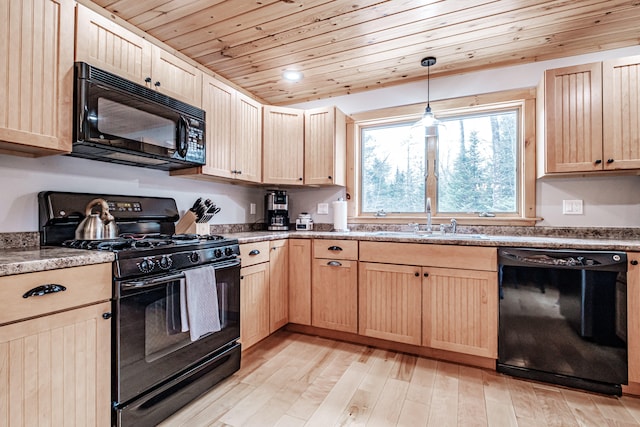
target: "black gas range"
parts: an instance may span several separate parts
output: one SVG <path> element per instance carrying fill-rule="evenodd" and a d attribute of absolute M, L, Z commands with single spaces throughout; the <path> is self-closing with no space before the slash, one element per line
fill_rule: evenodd
<path fill-rule="evenodd" d="M 38 195 L 41 239 L 42 246 L 64 246 L 79 249 L 109 251 L 114 254 L 113 270 L 112 329 L 112 401 L 114 426 L 155 425 L 239 369 L 241 350 L 238 340 L 240 335 L 240 264 L 238 240 L 213 235 L 175 234 L 175 223 L 179 217 L 175 200 L 170 198 L 144 197 L 62 192 L 43 192 Z M 75 230 L 84 217 L 87 204 L 97 198 L 105 199 L 120 231 L 117 238 L 100 240 L 75 240 Z M 194 335 L 194 331 L 202 329 L 196 311 L 202 318 L 201 295 L 205 295 L 210 304 L 205 306 L 205 319 L 214 321 L 215 327 Z"/>

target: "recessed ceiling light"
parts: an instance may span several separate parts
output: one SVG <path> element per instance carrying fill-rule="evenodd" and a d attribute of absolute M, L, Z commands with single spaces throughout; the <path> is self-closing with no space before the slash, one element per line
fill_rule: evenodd
<path fill-rule="evenodd" d="M 303 76 L 302 72 L 294 70 L 285 70 L 282 75 L 285 80 L 292 81 L 297 81 L 301 80 Z"/>

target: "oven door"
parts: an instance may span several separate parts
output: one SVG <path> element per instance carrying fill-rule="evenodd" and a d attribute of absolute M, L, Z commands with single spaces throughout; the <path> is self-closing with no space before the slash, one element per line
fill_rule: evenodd
<path fill-rule="evenodd" d="M 221 331 L 208 334 L 195 341 L 191 341 L 189 332 L 181 332 L 180 317 L 180 288 L 185 274 L 178 272 L 141 279 L 116 282 L 121 294 L 114 302 L 114 377 L 113 397 L 116 404 L 125 403 L 133 398 L 174 378 L 183 371 L 224 350 L 239 338 L 240 330 L 240 260 L 233 260 L 215 266 Z"/>

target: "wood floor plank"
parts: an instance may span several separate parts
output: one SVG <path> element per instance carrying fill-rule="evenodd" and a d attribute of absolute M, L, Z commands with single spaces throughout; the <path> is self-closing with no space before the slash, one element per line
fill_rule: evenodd
<path fill-rule="evenodd" d="M 431 404 L 427 426 L 441 427 L 457 426 L 458 398 L 458 384 L 459 366 L 451 363 L 443 362 L 438 361 L 437 364 L 437 369 L 434 382 L 434 391 L 431 398 Z"/>
<path fill-rule="evenodd" d="M 488 422 L 484 394 L 484 389 L 482 371 L 476 368 L 461 366 L 459 370 L 458 399 L 458 426 L 479 427 L 486 426 Z"/>
<path fill-rule="evenodd" d="M 500 427 L 591 426 L 640 427 L 640 399 L 632 396 L 610 397 L 511 377 L 491 371 L 338 341 L 282 331 L 271 336 L 244 353 L 241 369 L 216 387 L 163 422 L 160 427 L 188 426 L 247 427 L 356 426 L 458 427 L 481 426 Z"/>

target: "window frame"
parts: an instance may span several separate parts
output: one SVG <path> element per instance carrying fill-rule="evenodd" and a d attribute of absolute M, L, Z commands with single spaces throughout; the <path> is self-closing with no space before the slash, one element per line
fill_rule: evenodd
<path fill-rule="evenodd" d="M 505 214 L 494 217 L 483 217 L 461 214 L 449 215 L 433 212 L 434 223 L 449 221 L 453 217 L 461 224 L 470 225 L 533 225 L 541 219 L 535 216 L 536 168 L 536 121 L 535 88 L 526 88 L 436 101 L 431 101 L 431 106 L 436 115 L 443 118 L 454 115 L 469 114 L 508 107 L 518 106 L 522 111 L 520 122 L 521 141 L 518 170 L 519 191 L 518 214 Z M 427 216 L 423 213 L 408 214 L 404 213 L 389 213 L 382 218 L 371 213 L 360 212 L 360 170 L 361 166 L 360 149 L 361 145 L 360 138 L 363 127 L 388 124 L 400 121 L 417 120 L 421 117 L 425 104 L 420 103 L 352 114 L 348 123 L 347 142 L 347 194 L 349 221 L 353 223 L 389 224 L 394 223 L 424 223 Z M 429 138 L 427 150 L 435 150 L 435 138 Z M 428 189 L 426 194 L 433 194 L 435 189 Z M 434 164 L 428 164 L 427 168 L 433 171 Z M 436 185 L 435 181 L 428 182 L 427 186 Z"/>

